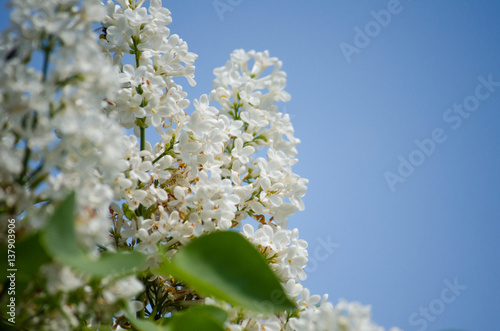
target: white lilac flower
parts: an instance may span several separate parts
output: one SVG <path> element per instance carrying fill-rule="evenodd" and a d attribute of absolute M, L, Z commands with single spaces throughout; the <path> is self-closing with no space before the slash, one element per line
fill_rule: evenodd
<path fill-rule="evenodd" d="M 326 294 L 319 301 L 319 296 L 309 296 L 308 290 L 304 289 L 302 294 L 304 298 L 299 300 L 299 304 L 302 303 L 302 308 L 299 313 L 299 317 L 293 317 L 289 319 L 286 328 L 287 331 L 303 330 L 320 331 L 335 331 L 339 330 L 354 331 L 382 331 L 385 329 L 377 325 L 371 321 L 370 306 L 364 306 L 356 302 L 349 303 L 344 300 L 340 300 L 336 307 L 327 301 L 328 297 Z M 402 331 L 398 328 L 392 328 L 388 331 Z"/>
<path fill-rule="evenodd" d="M 86 281 L 82 277 L 75 274 L 69 267 L 65 266 L 49 265 L 45 265 L 42 272 L 47 280 L 47 291 L 52 294 L 56 294 L 59 292 L 69 292 L 74 290 L 84 285 Z"/>
<path fill-rule="evenodd" d="M 115 51 L 119 49 L 123 51 L 128 51 L 130 39 L 133 33 L 133 29 L 129 26 L 127 21 L 124 17 L 120 17 L 116 20 L 116 24 L 106 28 L 106 39 L 110 40 L 110 41 L 115 47 Z"/>
<path fill-rule="evenodd" d="M 147 13 L 147 9 L 142 7 L 138 7 L 134 9 L 133 9 L 129 7 L 124 10 L 124 15 L 128 22 L 132 27 L 137 27 L 143 24 L 146 24 L 152 21 L 152 17 Z"/>
<path fill-rule="evenodd" d="M 161 1 L 162 0 L 151 0 L 151 4 L 149 8 L 149 10 L 153 18 L 153 21 L 158 25 L 167 25 L 171 23 L 172 22 L 171 13 L 168 9 L 163 7 Z"/>
<path fill-rule="evenodd" d="M 127 276 L 129 277 L 119 279 L 115 281 L 111 281 L 108 285 L 106 280 L 104 280 L 105 286 L 103 293 L 103 297 L 107 302 L 111 304 L 115 303 L 118 299 L 128 299 L 138 294 L 144 290 L 144 284 L 138 280 L 133 276 Z"/>
<path fill-rule="evenodd" d="M 91 247 L 93 243 L 105 243 L 109 240 L 105 234 L 110 225 L 106 217 L 107 205 L 112 201 L 114 180 L 121 170 L 116 161 L 123 156 L 122 131 L 113 118 L 104 114 L 105 98 L 112 98 L 118 89 L 116 69 L 108 62 L 95 42 L 97 37 L 92 31 L 92 25 L 105 17 L 101 1 L 87 0 L 78 7 L 76 2 L 54 1 L 41 2 L 17 0 L 13 2 L 12 25 L 1 37 L 4 47 L 0 50 L 4 75 L 0 93 L 3 102 L 0 111 L 7 116 L 2 116 L 6 121 L 0 134 L 2 145 L 0 151 L 11 150 L 12 157 L 29 157 L 13 172 L 2 180 L 1 191 L 17 191 L 16 185 L 33 188 L 29 195 L 19 200 L 34 205 L 34 201 L 49 199 L 58 201 L 71 190 L 77 190 L 79 213 L 85 216 L 85 225 L 78 223 L 77 230 L 83 243 Z M 28 68 L 26 59 L 36 50 L 41 50 L 51 66 L 43 68 Z M 45 211 L 34 208 L 30 213 L 34 213 L 33 225 L 46 217 Z M 7 144 L 12 136 L 24 136 L 24 144 Z M 15 214 L 23 213 L 25 206 L 10 206 Z M 10 43 L 14 34 L 16 38 L 16 45 Z M 47 186 L 39 185 L 43 179 Z M 15 56 L 9 56 L 10 52 L 16 52 Z"/>
<path fill-rule="evenodd" d="M 234 142 L 234 148 L 231 152 L 232 157 L 238 160 L 243 164 L 245 164 L 249 162 L 249 156 L 253 154 L 255 150 L 252 146 L 244 146 L 243 140 L 241 138 L 237 138 Z"/>

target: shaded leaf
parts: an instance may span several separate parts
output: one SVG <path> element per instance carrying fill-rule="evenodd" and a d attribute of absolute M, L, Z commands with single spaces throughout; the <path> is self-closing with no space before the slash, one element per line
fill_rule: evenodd
<path fill-rule="evenodd" d="M 21 241 L 16 248 L 16 264 L 18 269 L 23 271 L 17 274 L 17 280 L 24 281 L 31 281 L 38 272 L 39 268 L 44 264 L 50 262 L 50 258 L 41 245 L 41 236 L 39 232 Z"/>
<path fill-rule="evenodd" d="M 34 233 L 20 239 L 15 245 L 14 252 L 15 250 L 15 269 L 21 271 L 16 274 L 16 283 L 32 281 L 41 265 L 50 261 L 50 257 L 48 256 L 40 242 L 40 233 Z M 0 271 L 0 280 L 3 282 L 8 275 L 7 268 L 2 268 Z M 2 256 L 6 262 L 7 260 L 8 246 L 2 247 Z"/>
<path fill-rule="evenodd" d="M 212 296 L 227 301 L 233 305 L 242 307 L 256 312 L 267 313 L 275 313 L 296 307 L 286 296 L 278 278 L 270 268 L 262 254 L 249 242 L 241 235 L 235 232 L 225 231 L 212 233 L 195 239 L 177 252 L 171 262 L 165 261 L 158 271 L 165 274 L 169 274 L 185 282 L 195 290 L 207 296 Z"/>
<path fill-rule="evenodd" d="M 184 312 L 184 314 L 191 315 L 203 315 L 211 318 L 222 325 L 226 320 L 227 320 L 228 316 L 227 312 L 222 309 L 215 306 L 209 305 L 195 305 Z"/>
<path fill-rule="evenodd" d="M 125 314 L 127 318 L 132 324 L 136 328 L 141 331 L 214 331 L 224 331 L 223 323 L 226 321 L 228 315 L 225 311 L 217 307 L 208 305 L 196 305 L 184 311 L 174 313 L 172 317 L 162 319 L 161 322 L 165 322 L 166 325 L 157 324 L 149 320 L 139 319 L 129 313 Z"/>
<path fill-rule="evenodd" d="M 125 316 L 136 329 L 140 331 L 169 331 L 173 330 L 168 326 L 165 326 L 159 325 L 151 321 L 143 319 L 139 319 L 134 316 L 134 315 L 129 313 L 125 313 Z"/>
<path fill-rule="evenodd" d="M 217 307 L 211 306 L 198 305 L 190 308 L 187 311 L 175 313 L 170 319 L 168 325 L 172 331 L 224 331 L 223 323 L 227 318 L 227 313 Z M 225 315 L 223 319 L 221 318 Z"/>
<path fill-rule="evenodd" d="M 78 259 L 84 255 L 83 250 L 78 246 L 77 242 L 76 233 L 74 227 L 74 217 L 75 193 L 73 192 L 66 197 L 66 198 L 56 209 L 54 213 L 50 218 L 43 232 L 42 238 L 46 251 L 52 256 L 61 262 L 68 264 L 72 262 L 75 258 Z"/>
<path fill-rule="evenodd" d="M 81 259 L 67 264 L 74 268 L 93 276 L 100 276 L 100 277 L 112 274 L 129 273 L 137 269 L 141 269 L 145 262 L 146 258 L 142 253 L 135 251 L 129 251 L 131 252 L 107 253 L 103 253 L 99 259 L 94 261 L 89 259 L 85 256 Z"/>

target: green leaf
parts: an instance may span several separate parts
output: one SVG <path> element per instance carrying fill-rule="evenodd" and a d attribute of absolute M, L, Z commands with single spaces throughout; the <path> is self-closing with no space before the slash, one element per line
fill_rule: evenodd
<path fill-rule="evenodd" d="M 44 250 L 40 243 L 40 233 L 32 233 L 20 238 L 12 250 L 15 251 L 15 265 L 12 267 L 13 271 L 7 269 L 8 267 L 0 269 L 0 281 L 6 286 L 3 291 L 10 291 L 11 286 L 15 287 L 14 295 L 16 302 L 22 302 L 24 299 L 25 293 L 24 293 L 30 282 L 37 280 L 37 275 L 40 267 L 51 260 Z M 5 249 L 2 248 L 2 258 L 5 257 L 5 261 L 7 261 L 8 246 L 5 246 Z M 8 318 L 7 312 L 9 308 L 5 304 L 2 308 L 3 315 Z M 16 277 L 12 278 L 6 278 L 12 274 Z M 0 329 L 3 330 L 2 326 L 0 324 Z"/>
<path fill-rule="evenodd" d="M 78 246 L 77 242 L 76 233 L 74 227 L 74 216 L 75 196 L 74 191 L 57 207 L 53 215 L 49 219 L 47 226 L 44 230 L 42 239 L 47 252 L 52 256 L 61 262 L 69 265 L 75 258 L 78 259 L 84 255 L 83 250 Z"/>
<path fill-rule="evenodd" d="M 139 319 L 129 313 L 124 314 L 134 327 L 141 331 L 214 331 L 224 331 L 223 323 L 226 321 L 228 315 L 225 311 L 217 307 L 208 305 L 196 305 L 185 311 L 172 313 L 172 317 L 162 319 L 162 322 L 166 322 L 166 325 L 161 325 L 145 319 Z"/>
<path fill-rule="evenodd" d="M 100 260 L 91 260 L 85 256 L 82 258 L 68 264 L 74 268 L 93 276 L 101 277 L 112 274 L 129 273 L 133 271 L 137 268 L 141 269 L 145 262 L 146 256 L 136 251 L 129 251 L 131 252 L 109 253 L 103 253 L 99 259 Z"/>
<path fill-rule="evenodd" d="M 19 242 L 16 248 L 16 261 L 17 269 L 22 272 L 17 273 L 18 280 L 30 282 L 35 275 L 37 275 L 39 269 L 43 264 L 47 263 L 51 260 L 41 245 L 41 236 L 39 232 L 30 236 Z"/>
<path fill-rule="evenodd" d="M 227 313 L 221 309 L 214 306 L 196 305 L 183 312 L 174 313 L 170 319 L 168 325 L 172 331 L 197 331 L 201 330 L 206 331 L 225 331 L 223 324 L 227 318 Z"/>
<path fill-rule="evenodd" d="M 292 309 L 296 307 L 286 296 L 278 278 L 270 268 L 262 254 L 249 242 L 241 235 L 235 232 L 226 231 L 212 233 L 195 239 L 184 247 L 180 249 L 171 262 L 165 261 L 158 271 L 164 274 L 169 274 L 185 282 L 194 289 L 202 294 L 215 297 L 226 301 L 235 306 L 239 306 L 259 313 L 276 313 L 288 309 Z"/>
<path fill-rule="evenodd" d="M 93 260 L 78 246 L 74 222 L 75 193 L 71 193 L 56 209 L 42 233 L 41 237 L 43 246 L 49 255 L 61 263 L 69 266 L 95 277 L 100 277 L 117 273 L 129 273 L 142 266 L 146 262 L 146 257 L 142 254 L 136 251 L 113 253 L 103 253 L 98 260 Z"/>
<path fill-rule="evenodd" d="M 50 262 L 51 258 L 46 253 L 41 244 L 41 234 L 38 232 L 20 241 L 16 246 L 16 267 L 18 272 L 16 274 L 16 299 L 20 303 L 23 299 L 24 292 L 28 286 L 29 283 L 36 279 L 39 270 L 42 265 Z"/>
<path fill-rule="evenodd" d="M 2 330 L 7 331 L 18 331 L 19 329 L 14 326 L 16 325 L 11 324 L 4 320 L 4 321 L 1 322 L 0 327 Z M 7 317 L 7 319 L 9 318 L 11 317 Z"/>
<path fill-rule="evenodd" d="M 34 234 L 30 234 L 20 239 L 15 245 L 14 252 L 15 250 L 15 265 L 14 269 L 17 269 L 16 279 L 16 283 L 32 281 L 34 276 L 38 273 L 38 270 L 41 265 L 50 261 L 50 257 L 48 256 L 40 243 L 40 236 L 39 232 Z M 0 280 L 3 282 L 6 278 L 9 272 L 7 272 L 7 268 L 2 268 L 0 271 Z M 2 247 L 2 251 L 1 255 L 4 260 L 7 261 L 8 245 Z"/>
<path fill-rule="evenodd" d="M 82 330 L 88 331 L 92 330 L 93 331 L 114 331 L 112 327 L 107 325 L 97 325 L 90 327 L 86 327 Z"/>
<path fill-rule="evenodd" d="M 227 312 L 222 309 L 215 306 L 209 305 L 200 305 L 202 304 L 193 306 L 183 313 L 184 314 L 192 316 L 197 315 L 203 315 L 211 318 L 222 325 L 226 320 L 227 320 L 228 316 Z"/>
<path fill-rule="evenodd" d="M 124 203 L 122 208 L 123 208 L 124 215 L 128 218 L 126 219 L 132 220 L 136 219 L 136 216 L 134 212 L 130 210 L 127 203 Z"/>
<path fill-rule="evenodd" d="M 140 331 L 171 331 L 171 328 L 168 326 L 164 326 L 160 325 L 148 320 L 135 318 L 135 316 L 129 313 L 125 313 L 126 317 L 135 328 Z"/>

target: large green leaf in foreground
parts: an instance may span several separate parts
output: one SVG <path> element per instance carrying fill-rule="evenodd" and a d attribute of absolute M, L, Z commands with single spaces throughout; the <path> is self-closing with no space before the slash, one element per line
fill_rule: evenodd
<path fill-rule="evenodd" d="M 271 314 L 296 307 L 287 297 L 277 277 L 268 265 L 262 254 L 249 242 L 241 235 L 235 232 L 227 231 L 219 231 L 197 238 L 179 250 L 169 263 L 166 259 L 164 265 L 157 272 L 164 274 L 169 274 L 186 283 L 194 289 L 202 294 L 215 297 L 226 301 L 234 305 L 257 312 Z"/>
<path fill-rule="evenodd" d="M 224 331 L 223 323 L 226 321 L 228 315 L 225 311 L 217 307 L 208 305 L 196 305 L 185 311 L 180 311 L 172 314 L 172 317 L 162 319 L 158 322 L 166 322 L 166 325 L 161 325 L 149 320 L 139 319 L 130 314 L 125 315 L 135 328 L 141 331 L 220 331 Z"/>
<path fill-rule="evenodd" d="M 105 253 L 97 260 L 91 260 L 78 245 L 74 224 L 74 217 L 75 195 L 73 192 L 58 206 L 42 232 L 41 239 L 43 245 L 48 254 L 61 263 L 69 266 L 93 276 L 100 277 L 116 273 L 130 273 L 136 268 L 140 267 L 144 264 L 146 257 L 141 253 L 134 251 L 123 253 Z"/>

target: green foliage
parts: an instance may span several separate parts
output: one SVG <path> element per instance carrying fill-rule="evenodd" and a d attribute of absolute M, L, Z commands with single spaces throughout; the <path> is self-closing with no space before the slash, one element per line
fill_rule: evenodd
<path fill-rule="evenodd" d="M 31 235 L 18 243 L 16 249 L 16 254 L 17 258 L 16 263 L 18 270 L 22 270 L 24 272 L 17 273 L 17 280 L 22 281 L 29 282 L 37 272 L 42 265 L 50 261 L 50 258 L 42 247 L 40 240 L 40 233 L 35 233 L 37 234 Z"/>
<path fill-rule="evenodd" d="M 165 261 L 164 265 L 159 268 L 158 273 L 169 274 L 180 279 L 197 291 L 207 296 L 212 296 L 228 302 L 235 306 L 239 306 L 253 311 L 267 314 L 278 313 L 284 310 L 295 308 L 294 304 L 287 297 L 277 277 L 270 268 L 262 254 L 240 234 L 229 231 L 212 233 L 195 239 L 177 252 L 171 262 Z"/>
<path fill-rule="evenodd" d="M 42 242 L 47 252 L 57 260 L 62 263 L 71 265 L 76 257 L 78 259 L 85 254 L 84 253 L 77 243 L 77 239 L 74 227 L 74 216 L 75 194 L 71 193 L 56 209 L 52 216 L 49 219 L 48 223 L 42 233 Z"/>
<path fill-rule="evenodd" d="M 16 257 L 15 264 L 16 262 L 16 269 L 24 271 L 16 274 L 16 283 L 25 283 L 31 281 L 34 274 L 36 274 L 40 266 L 50 261 L 50 258 L 40 244 L 40 233 L 35 233 L 23 238 L 16 243 L 14 248 Z M 8 275 L 7 268 L 0 269 L 0 278 L 3 282 Z M 7 253 L 7 246 L 2 248 L 2 256 L 6 261 Z"/>
<path fill-rule="evenodd" d="M 18 331 L 19 329 L 14 326 L 16 325 L 13 325 L 5 321 L 1 321 L 3 322 L 0 322 L 0 329 L 4 331 Z"/>
<path fill-rule="evenodd" d="M 168 324 L 171 331 L 196 331 L 200 330 L 213 331 L 224 331 L 223 323 L 227 320 L 227 313 L 221 309 L 214 306 L 206 305 L 198 305 L 180 313 L 174 314 Z"/>
<path fill-rule="evenodd" d="M 166 323 L 165 325 L 158 324 L 151 321 L 138 319 L 130 314 L 126 314 L 127 317 L 134 327 L 141 331 L 197 331 L 201 330 L 206 331 L 224 331 L 223 323 L 227 320 L 227 313 L 218 307 L 206 305 L 198 305 L 192 307 L 185 311 L 176 313 L 171 317 L 158 321 Z"/>
<path fill-rule="evenodd" d="M 169 330 L 171 329 L 166 326 L 160 325 L 149 320 L 139 319 L 137 318 L 133 315 L 129 313 L 124 314 L 127 318 L 136 329 L 140 331 L 171 331 Z"/>

